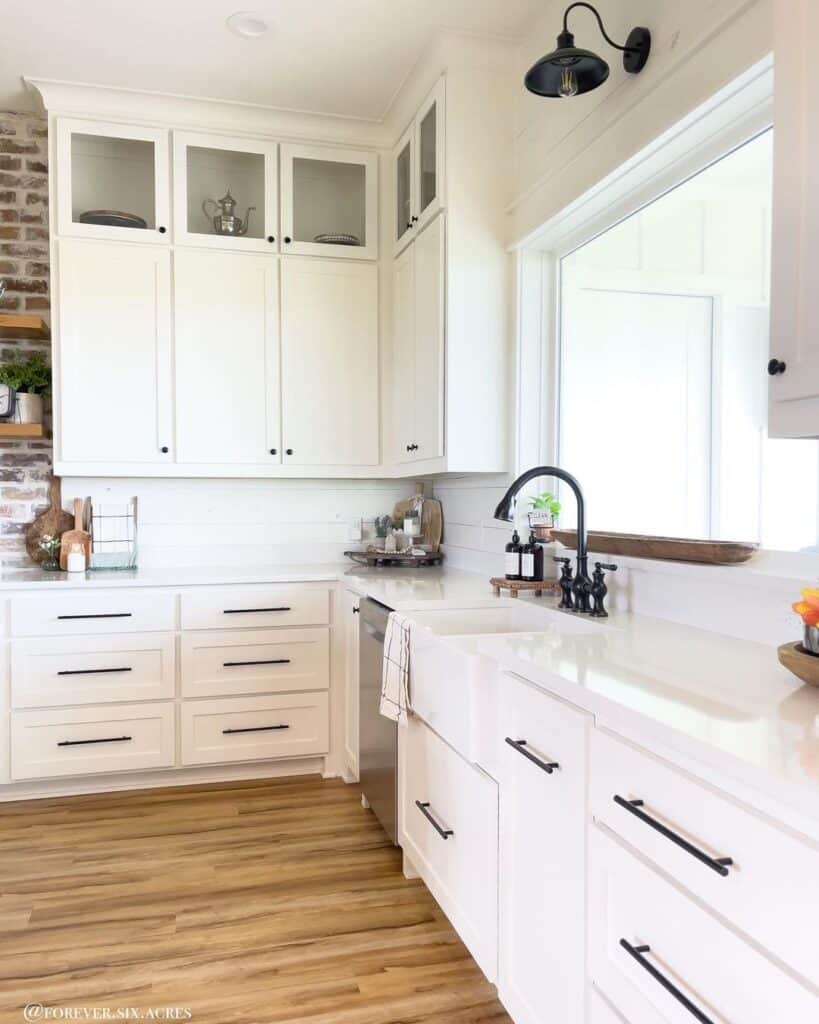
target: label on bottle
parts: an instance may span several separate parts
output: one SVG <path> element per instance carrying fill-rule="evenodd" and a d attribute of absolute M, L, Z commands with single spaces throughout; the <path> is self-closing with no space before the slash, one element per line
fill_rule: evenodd
<path fill-rule="evenodd" d="M 535 557 L 533 552 L 524 552 L 521 557 L 521 574 L 524 579 L 533 579 L 535 574 Z"/>
<path fill-rule="evenodd" d="M 505 555 L 505 575 L 508 577 L 512 576 L 516 577 L 520 575 L 520 568 L 521 560 L 519 552 L 507 552 Z"/>

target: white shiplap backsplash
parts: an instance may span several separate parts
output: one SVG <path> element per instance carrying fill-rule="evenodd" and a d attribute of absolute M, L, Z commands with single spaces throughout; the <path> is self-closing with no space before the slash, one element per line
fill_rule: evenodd
<path fill-rule="evenodd" d="M 206 479 L 63 478 L 63 502 L 66 508 L 75 496 L 115 502 L 138 496 L 139 564 L 143 567 L 174 567 L 178 566 L 330 563 L 343 561 L 343 551 L 357 545 L 350 538 L 350 521 L 391 513 L 395 503 L 416 491 L 411 481 Z"/>
<path fill-rule="evenodd" d="M 511 537 L 513 526 L 493 520 L 493 512 L 508 487 L 510 479 L 505 476 L 443 479 L 434 483 L 433 494 L 442 504 L 444 527 L 444 546 L 447 566 L 483 573 L 489 576 L 502 574 L 504 547 Z"/>

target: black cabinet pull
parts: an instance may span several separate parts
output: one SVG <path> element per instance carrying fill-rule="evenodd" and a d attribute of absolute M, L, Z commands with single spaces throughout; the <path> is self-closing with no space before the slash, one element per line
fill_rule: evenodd
<path fill-rule="evenodd" d="M 702 1024 L 714 1024 L 713 1020 L 704 1013 L 681 991 L 646 959 L 645 954 L 650 953 L 650 946 L 646 945 L 633 946 L 622 937 L 619 941 L 620 946 L 668 992 Z"/>
<path fill-rule="evenodd" d="M 358 606 L 354 606 L 352 610 L 353 614 L 359 614 L 360 610 Z"/>
<path fill-rule="evenodd" d="M 271 448 L 270 450 L 270 454 L 272 455 L 276 455 L 277 453 L 277 449 L 275 448 Z"/>
<path fill-rule="evenodd" d="M 113 668 L 87 669 L 81 670 L 59 670 L 56 674 L 60 676 L 93 675 L 94 674 L 127 673 L 132 671 L 132 667 L 115 667 Z"/>
<path fill-rule="evenodd" d="M 430 806 L 429 802 L 423 802 L 416 800 L 415 803 L 424 816 L 433 826 L 442 839 L 447 840 L 449 837 L 454 835 L 454 831 L 450 829 L 446 829 L 442 828 L 429 811 Z"/>
<path fill-rule="evenodd" d="M 266 237 L 268 238 L 267 239 L 268 243 L 274 243 L 275 241 L 275 236 L 271 235 Z"/>
<path fill-rule="evenodd" d="M 228 735 L 249 733 L 270 731 L 285 730 L 290 728 L 289 724 L 276 724 L 276 725 L 253 727 L 235 728 L 229 728 L 221 730 L 223 735 Z"/>
<path fill-rule="evenodd" d="M 162 454 L 167 454 L 169 451 L 169 447 L 167 446 L 162 446 L 160 450 Z"/>
<path fill-rule="evenodd" d="M 294 453 L 293 449 L 292 448 L 288 448 L 287 450 L 286 448 L 286 453 L 288 456 L 292 456 Z"/>
<path fill-rule="evenodd" d="M 639 799 L 628 800 L 618 795 L 613 795 L 614 802 L 645 823 L 714 871 L 724 877 L 729 875 L 729 867 L 734 863 L 731 857 L 713 858 L 664 825 L 641 809 L 645 802 Z"/>
<path fill-rule="evenodd" d="M 285 236 L 283 241 L 287 244 L 289 244 L 292 242 L 292 238 L 289 236 Z"/>
<path fill-rule="evenodd" d="M 259 660 L 237 661 L 229 661 L 223 663 L 223 667 L 259 666 L 266 665 L 289 664 L 292 659 L 286 658 L 280 659 Z"/>
<path fill-rule="evenodd" d="M 166 233 L 167 229 L 165 226 L 159 226 L 158 231 L 161 235 L 162 234 Z"/>
<path fill-rule="evenodd" d="M 87 614 L 76 614 L 58 615 L 57 620 L 72 620 L 95 619 L 123 618 L 128 617 L 132 617 L 132 613 L 92 613 Z"/>
<path fill-rule="evenodd" d="M 113 737 L 99 738 L 80 740 L 73 740 L 59 741 L 57 744 L 58 747 L 65 747 L 105 743 L 109 743 L 130 741 L 133 737 L 126 735 Z"/>
<path fill-rule="evenodd" d="M 505 742 L 519 753 L 529 760 L 548 774 L 552 774 L 555 769 L 560 767 L 559 762 L 544 762 L 526 749 L 527 740 L 514 740 L 510 737 L 506 737 Z"/>
<path fill-rule="evenodd" d="M 775 358 L 773 358 L 768 362 L 767 369 L 769 375 L 774 376 L 783 374 L 786 370 L 786 363 Z"/>
<path fill-rule="evenodd" d="M 243 608 L 235 608 L 223 610 L 223 614 L 249 614 L 259 613 L 286 612 L 291 610 L 291 606 L 280 606 L 277 607 Z"/>

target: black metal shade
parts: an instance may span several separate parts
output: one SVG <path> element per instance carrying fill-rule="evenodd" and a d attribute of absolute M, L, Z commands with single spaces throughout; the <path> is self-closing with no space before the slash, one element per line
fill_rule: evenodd
<path fill-rule="evenodd" d="M 561 84 L 566 70 L 573 72 L 577 85 L 576 94 L 580 94 L 593 90 L 606 81 L 609 76 L 609 64 L 598 55 L 590 51 L 571 46 L 561 47 L 539 59 L 528 71 L 524 79 L 526 88 L 534 94 L 547 97 L 557 97 L 561 95 Z"/>

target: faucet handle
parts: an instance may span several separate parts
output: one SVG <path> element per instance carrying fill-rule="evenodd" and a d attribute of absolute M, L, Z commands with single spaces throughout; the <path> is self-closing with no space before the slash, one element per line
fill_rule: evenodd
<path fill-rule="evenodd" d="M 595 562 L 595 567 L 597 570 L 616 571 L 619 567 L 615 564 L 611 563 L 607 563 Z"/>
<path fill-rule="evenodd" d="M 558 563 L 565 565 L 569 565 L 571 563 L 571 559 L 568 557 L 561 557 L 553 556 L 553 562 Z"/>

